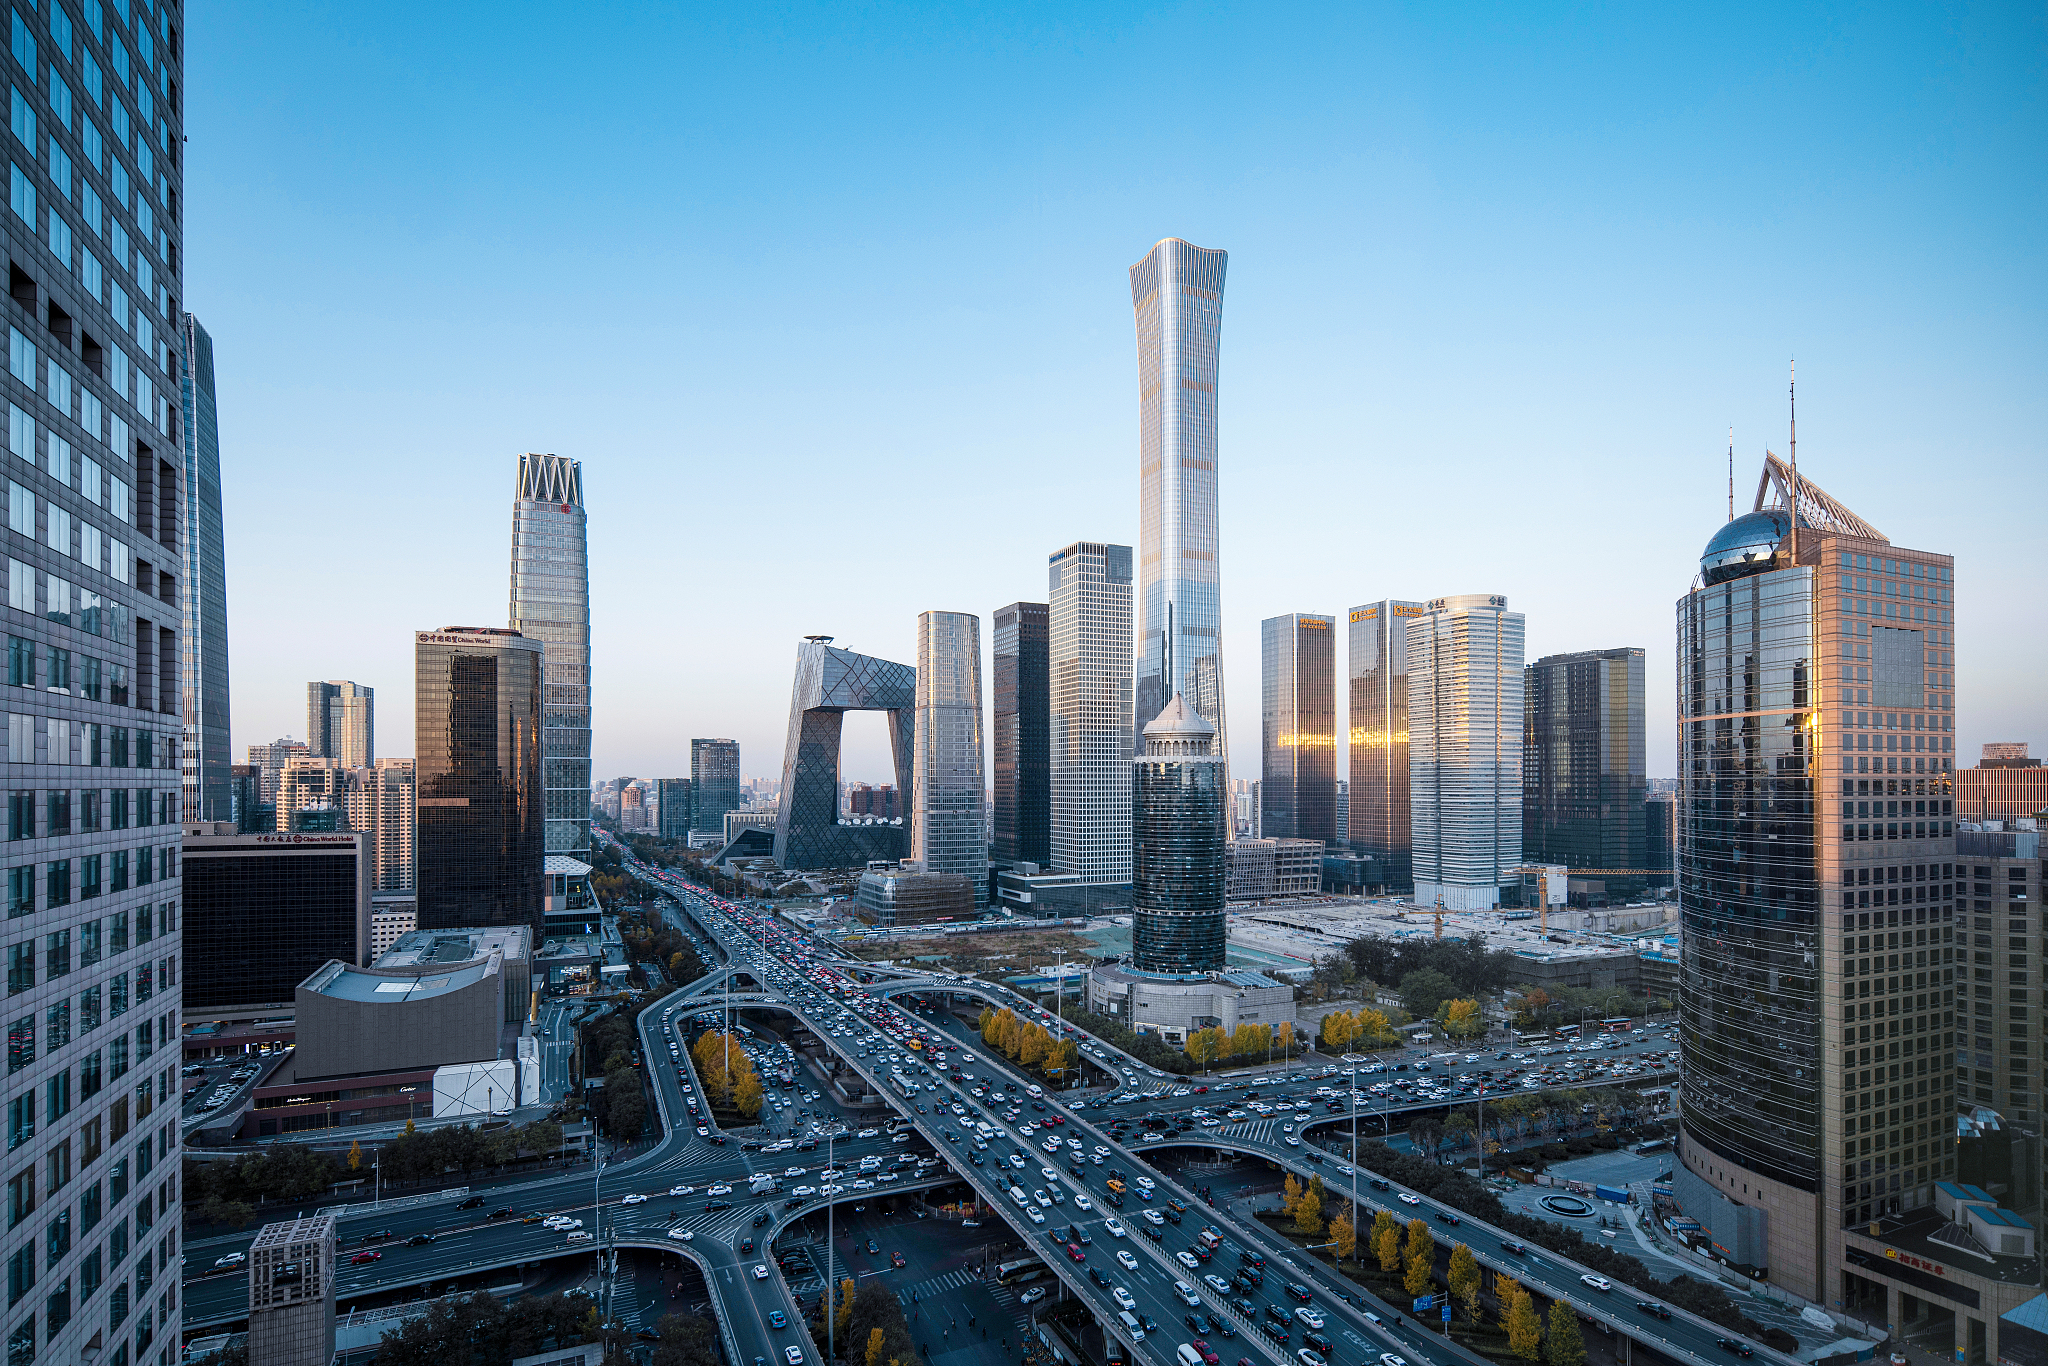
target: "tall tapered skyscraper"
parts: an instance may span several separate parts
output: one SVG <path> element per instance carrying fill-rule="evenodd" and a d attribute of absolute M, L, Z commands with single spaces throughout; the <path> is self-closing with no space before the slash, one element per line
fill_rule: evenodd
<path fill-rule="evenodd" d="M 980 675 L 979 618 L 967 613 L 928 611 L 919 615 L 913 751 L 912 858 L 922 862 L 928 872 L 960 874 L 970 879 L 976 908 L 987 906 L 988 843 L 986 820 Z"/>
<path fill-rule="evenodd" d="M 1144 728 L 1176 693 L 1216 727 L 1214 754 L 1227 756 L 1222 662 L 1217 495 L 1217 386 L 1221 309 L 1228 254 L 1169 237 L 1129 270 L 1136 326 L 1140 397 L 1140 553 L 1138 569 L 1138 645 L 1134 703 L 1134 751 L 1141 748 Z"/>
<path fill-rule="evenodd" d="M 545 650 L 543 714 L 543 774 L 546 852 L 590 861 L 590 652 L 587 530 L 579 462 L 564 457 L 529 453 L 521 456 L 515 495 L 509 626 L 524 637 L 541 641 Z"/>
<path fill-rule="evenodd" d="M 184 424 L 181 439 L 186 497 L 180 507 L 184 540 L 183 747 L 184 809 L 188 819 L 223 820 L 232 819 L 229 681 L 224 536 L 212 338 L 189 312 L 182 316 L 182 339 L 187 363 L 179 375 Z"/>

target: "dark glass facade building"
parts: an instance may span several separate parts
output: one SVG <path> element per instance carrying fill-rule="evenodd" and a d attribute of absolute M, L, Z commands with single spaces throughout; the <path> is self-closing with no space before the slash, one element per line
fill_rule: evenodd
<path fill-rule="evenodd" d="M 724 836 L 724 817 L 729 812 L 740 810 L 740 761 L 738 744 L 735 740 L 718 738 L 698 738 L 691 741 L 691 828 L 692 833 Z"/>
<path fill-rule="evenodd" d="M 1138 971 L 1182 974 L 1218 971 L 1226 965 L 1225 889 L 1227 870 L 1222 814 L 1227 788 L 1224 759 L 1214 752 L 1215 729 L 1177 695 L 1145 728 L 1145 753 L 1132 761 L 1133 833 L 1133 965 Z"/>
<path fill-rule="evenodd" d="M 1523 761 L 1523 846 L 1525 861 L 1577 869 L 1636 870 L 1650 868 L 1644 820 L 1646 785 L 1645 652 L 1638 647 L 1546 656 L 1525 669 Z M 1611 901 L 1633 896 L 1649 885 L 1650 873 L 1610 873 L 1605 879 Z"/>
<path fill-rule="evenodd" d="M 1677 882 L 1685 944 L 1679 979 L 1684 1130 L 1679 1157 L 1687 1173 L 1765 1217 L 1768 1278 L 1814 1301 L 1840 1301 L 1881 1319 L 1886 1259 L 1853 1242 L 1882 1220 L 1934 1218 L 1936 1183 L 1952 1179 L 1956 1068 L 1972 1060 L 1958 1031 L 1968 1010 L 1987 1008 L 2007 990 L 1984 971 L 1973 982 L 1954 919 L 1953 707 L 1954 575 L 1950 557 L 1898 548 L 1807 480 L 1794 487 L 1788 465 L 1768 457 L 1755 511 L 1731 520 L 1708 544 L 1695 585 L 1677 602 Z"/>
<path fill-rule="evenodd" d="M 1410 806 L 1407 625 L 1426 610 L 1421 602 L 1385 600 L 1354 607 L 1348 613 L 1347 665 L 1349 692 L 1349 796 L 1348 841 L 1352 850 L 1373 860 L 1387 890 L 1400 891 L 1412 886 L 1412 832 Z"/>
<path fill-rule="evenodd" d="M 1261 837 L 1320 840 L 1328 847 L 1344 837 L 1338 829 L 1335 754 L 1335 621 L 1329 616 L 1295 613 L 1262 621 L 1262 731 L 1260 800 Z"/>
<path fill-rule="evenodd" d="M 453 627 L 416 634 L 416 832 L 419 929 L 528 924 L 540 932 L 545 888 L 541 734 L 543 643 L 503 629 Z"/>
<path fill-rule="evenodd" d="M 369 833 L 303 830 L 288 834 L 210 834 L 202 827 L 185 842 L 186 1009 L 190 1015 L 236 1015 L 250 1010 L 291 1009 L 297 985 L 331 959 L 362 967 L 369 949 Z"/>
<path fill-rule="evenodd" d="M 183 771 L 184 810 L 188 818 L 212 821 L 232 819 L 229 677 L 224 539 L 213 347 L 209 334 L 189 312 L 181 317 L 186 364 L 179 377 L 183 415 L 182 452 L 187 497 L 181 509 L 183 524 L 183 692 L 184 746 L 180 758 Z"/>
<path fill-rule="evenodd" d="M 661 839 L 686 842 L 690 832 L 693 808 L 692 793 L 692 780 L 688 778 L 658 779 L 658 833 Z"/>
<path fill-rule="evenodd" d="M 994 615 L 991 707 L 993 752 L 993 859 L 1003 863 L 1029 862 L 1044 866 L 1050 864 L 1050 711 L 1047 604 L 1018 602 L 997 609 Z"/>

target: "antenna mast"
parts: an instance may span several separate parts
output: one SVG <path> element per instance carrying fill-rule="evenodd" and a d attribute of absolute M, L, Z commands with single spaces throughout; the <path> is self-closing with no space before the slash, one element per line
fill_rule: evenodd
<path fill-rule="evenodd" d="M 1798 520 L 1799 484 L 1796 457 L 1796 359 L 1788 363 L 1789 373 L 1788 403 L 1790 416 L 1789 459 L 1791 474 L 1791 542 L 1792 564 L 1796 567 L 1799 561 Z"/>
<path fill-rule="evenodd" d="M 1733 461 L 1734 453 L 1733 430 L 1732 425 L 1729 430 L 1729 439 L 1727 463 L 1728 473 L 1728 520 L 1732 522 L 1735 516 L 1735 511 L 1733 473 Z"/>

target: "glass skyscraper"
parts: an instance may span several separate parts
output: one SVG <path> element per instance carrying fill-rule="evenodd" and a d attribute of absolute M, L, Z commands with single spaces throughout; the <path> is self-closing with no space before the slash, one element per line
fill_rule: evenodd
<path fill-rule="evenodd" d="M 543 644 L 505 629 L 454 627 L 416 634 L 415 682 L 418 928 L 524 924 L 542 931 L 545 862 L 542 782 Z"/>
<path fill-rule="evenodd" d="M 1524 618 L 1507 610 L 1505 597 L 1470 593 L 1431 600 L 1408 627 L 1410 730 L 1410 800 L 1415 904 L 1475 911 L 1497 906 L 1504 873 L 1521 862 Z"/>
<path fill-rule="evenodd" d="M 725 814 L 740 809 L 740 755 L 737 741 L 727 738 L 694 738 L 691 742 L 690 830 L 693 834 L 715 836 L 723 840 Z"/>
<path fill-rule="evenodd" d="M 1263 837 L 1319 840 L 1329 847 L 1343 837 L 1336 822 L 1334 617 L 1296 613 L 1262 621 L 1261 830 Z"/>
<path fill-rule="evenodd" d="M 515 491 L 509 628 L 545 647 L 544 716 L 545 852 L 590 861 L 591 724 L 589 584 L 587 562 L 587 524 L 579 462 L 560 456 L 528 453 L 521 455 Z"/>
<path fill-rule="evenodd" d="M 3 221 L 12 284 L 6 298 L 9 520 L 4 534 L 10 695 L 6 717 L 10 847 L 6 876 L 9 953 L 6 1177 L 12 1202 L 0 1248 L 10 1272 L 3 1331 L 10 1362 L 167 1366 L 181 1355 L 181 1230 L 182 840 L 187 508 L 200 493 L 186 479 L 183 172 L 184 10 L 160 5 L 94 6 L 47 3 L 12 8 L 12 210 Z"/>
<path fill-rule="evenodd" d="M 971 881 L 976 909 L 985 907 L 988 899 L 988 850 L 985 801 L 978 617 L 966 613 L 929 611 L 919 615 L 912 776 L 911 857 L 933 873 L 963 874 Z"/>
<path fill-rule="evenodd" d="M 1002 863 L 1030 862 L 1042 866 L 1050 865 L 1050 785 L 1047 603 L 1016 602 L 997 609 L 993 617 L 991 721 L 993 756 L 993 858 Z"/>
<path fill-rule="evenodd" d="M 1133 967 L 1144 972 L 1196 974 L 1222 970 L 1226 961 L 1225 887 L 1227 871 L 1222 812 L 1227 786 L 1223 756 L 1215 752 L 1216 729 L 1177 696 L 1146 726 L 1144 752 L 1132 761 L 1133 879 Z"/>
<path fill-rule="evenodd" d="M 1618 648 L 1548 656 L 1529 665 L 1525 673 L 1523 768 L 1523 852 L 1528 862 L 1587 869 L 1640 870 L 1649 868 L 1645 831 L 1646 755 L 1644 652 L 1641 648 Z M 1630 896 L 1651 883 L 1647 872 L 1606 876 L 1610 902 Z"/>
<path fill-rule="evenodd" d="M 1722 1198 L 1762 1213 L 1756 1253 L 1776 1283 L 1869 1320 L 1900 1322 L 1919 1284 L 1886 1249 L 1938 1226 L 1937 1183 L 1955 1178 L 1956 1081 L 1988 1074 L 2001 1063 L 2001 1039 L 1969 1032 L 1969 1022 L 2007 1004 L 2008 985 L 1970 964 L 1970 939 L 1955 919 L 1961 872 L 1954 862 L 1954 566 L 1951 556 L 1900 548 L 1804 478 L 1793 497 L 1790 467 L 1768 456 L 1755 510 L 1729 522 L 1708 542 L 1695 583 L 1677 602 L 1678 882 L 1684 940 L 1679 1002 L 1685 1068 L 1678 1194 L 1704 1223 Z M 1954 1347 L 1971 1350 L 1960 1312 Z"/>
<path fill-rule="evenodd" d="M 1357 606 L 1348 612 L 1347 664 L 1349 687 L 1349 843 L 1352 850 L 1380 862 L 1383 886 L 1396 891 L 1412 887 L 1409 729 L 1408 622 L 1424 613 L 1423 603 L 1389 599 Z"/>
<path fill-rule="evenodd" d="M 1140 401 L 1140 535 L 1138 572 L 1134 744 L 1141 743 L 1142 729 L 1176 693 L 1216 727 L 1216 755 L 1228 756 L 1222 667 L 1217 492 L 1217 391 L 1221 312 L 1228 254 L 1168 238 L 1129 270 L 1136 326 Z"/>
<path fill-rule="evenodd" d="M 1048 566 L 1051 743 L 1051 865 L 1056 872 L 1076 874 L 1086 884 L 1122 886 L 1132 878 L 1131 767 L 1132 555 L 1129 546 L 1079 542 L 1051 555 Z"/>
<path fill-rule="evenodd" d="M 224 540 L 213 346 L 209 335 L 190 312 L 181 315 L 185 365 L 179 377 L 183 425 L 181 444 L 186 497 L 182 506 L 184 547 L 183 618 L 183 688 L 184 748 L 181 754 L 185 810 L 189 819 L 233 820 L 231 784 L 230 702 Z"/>
<path fill-rule="evenodd" d="M 332 759 L 348 767 L 367 767 L 374 763 L 374 690 L 349 680 L 313 681 L 307 684 L 307 753 L 311 757 Z"/>

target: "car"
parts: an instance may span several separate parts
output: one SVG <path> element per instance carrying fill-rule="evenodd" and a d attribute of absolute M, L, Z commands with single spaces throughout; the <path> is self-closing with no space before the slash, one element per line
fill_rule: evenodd
<path fill-rule="evenodd" d="M 507 1206 L 492 1211 L 488 1217 L 491 1219 L 498 1219 L 507 1218 L 513 1216 L 514 1212 L 513 1207 Z"/>
<path fill-rule="evenodd" d="M 373 1263 L 381 1259 L 382 1253 L 374 1251 L 359 1251 L 351 1256 L 350 1261 L 352 1265 L 357 1265 Z"/>
<path fill-rule="evenodd" d="M 364 1235 L 361 1241 L 366 1244 L 370 1243 L 390 1240 L 393 1235 L 390 1229 L 380 1229 Z"/>
<path fill-rule="evenodd" d="M 1320 1330 L 1325 1326 L 1324 1316 L 1316 1310 L 1306 1306 L 1294 1310 L 1294 1317 L 1309 1328 Z"/>
<path fill-rule="evenodd" d="M 1289 1283 L 1284 1287 L 1287 1294 L 1299 1301 L 1306 1303 L 1312 1299 L 1312 1294 L 1308 1287 L 1297 1283 Z"/>
<path fill-rule="evenodd" d="M 1665 1305 L 1652 1301 L 1636 1301 L 1636 1308 L 1641 1311 L 1654 1317 L 1667 1320 L 1672 1317 L 1671 1312 Z"/>
<path fill-rule="evenodd" d="M 1382 1353 L 1379 1359 L 1382 1366 L 1408 1366 L 1404 1358 L 1394 1353 Z"/>
<path fill-rule="evenodd" d="M 1219 1292 L 1227 1296 L 1233 1288 L 1230 1282 L 1219 1276 L 1212 1273 L 1204 1276 L 1204 1282 Z"/>
<path fill-rule="evenodd" d="M 1116 1254 L 1117 1262 L 1127 1270 L 1136 1270 L 1138 1266 L 1137 1258 L 1129 1251 L 1121 1249 Z"/>
<path fill-rule="evenodd" d="M 435 1240 L 435 1235 L 429 1232 L 422 1232 L 411 1236 L 407 1241 L 407 1246 L 422 1246 L 431 1245 Z"/>
<path fill-rule="evenodd" d="M 733 1187 L 726 1183 L 718 1183 L 707 1187 L 705 1193 L 710 1196 L 719 1196 L 732 1193 Z"/>
<path fill-rule="evenodd" d="M 1603 1293 L 1611 1290 L 1611 1281 L 1594 1274 L 1588 1273 L 1582 1275 L 1579 1279 L 1584 1284 Z"/>
<path fill-rule="evenodd" d="M 788 1322 L 786 1314 L 781 1310 L 771 1310 L 768 1315 L 769 1326 L 774 1329 L 786 1328 Z"/>
<path fill-rule="evenodd" d="M 1398 1195 L 1399 1202 L 1413 1206 L 1419 1206 L 1421 1202 L 1420 1198 L 1412 1193 L 1408 1192 L 1403 1192 Z"/>
<path fill-rule="evenodd" d="M 242 1252 L 230 1252 L 217 1259 L 213 1266 L 216 1270 L 228 1268 L 239 1265 L 246 1260 L 246 1254 Z"/>
<path fill-rule="evenodd" d="M 1727 1337 L 1716 1337 L 1715 1342 L 1718 1347 L 1745 1358 L 1753 1356 L 1754 1350 L 1749 1344 L 1741 1340 Z"/>
<path fill-rule="evenodd" d="M 1439 1222 L 1454 1226 L 1461 1223 L 1461 1218 L 1456 1214 L 1446 1210 L 1439 1210 L 1434 1213 L 1435 1219 Z"/>
<path fill-rule="evenodd" d="M 1189 1270 L 1198 1272 L 1201 1262 L 1190 1252 L 1183 1251 L 1175 1254 L 1176 1260 Z"/>
<path fill-rule="evenodd" d="M 1527 1249 L 1525 1245 L 1517 1241 L 1503 1240 L 1501 1244 L 1502 1250 L 1510 1255 L 1519 1256 L 1526 1256 Z"/>
<path fill-rule="evenodd" d="M 1296 1350 L 1296 1359 L 1300 1366 L 1327 1366 L 1325 1358 L 1309 1348 L 1304 1348 Z"/>
<path fill-rule="evenodd" d="M 1140 1212 L 1143 1219 L 1148 1223 L 1154 1226 L 1161 1226 L 1165 1221 L 1165 1216 L 1157 1210 L 1148 1209 Z"/>
<path fill-rule="evenodd" d="M 687 1242 L 693 1240 L 694 1234 L 691 1230 L 682 1228 L 671 1228 L 667 1235 L 672 1239 Z"/>
<path fill-rule="evenodd" d="M 1187 1281 L 1175 1280 L 1174 1285 L 1174 1290 L 1184 1303 L 1190 1306 L 1200 1307 L 1201 1302 L 1200 1297 L 1192 1286 Z"/>
<path fill-rule="evenodd" d="M 1184 1322 L 1198 1337 L 1205 1336 L 1214 1331 L 1213 1327 L 1206 1315 L 1198 1312 L 1184 1315 Z"/>
<path fill-rule="evenodd" d="M 685 1184 L 672 1187 L 667 1194 L 671 1196 L 688 1196 L 696 1193 L 697 1187 Z"/>
<path fill-rule="evenodd" d="M 484 1197 L 478 1195 L 469 1198 L 459 1203 L 457 1209 L 463 1209 L 480 1208 L 485 1202 Z"/>
<path fill-rule="evenodd" d="M 766 1280 L 769 1276 L 769 1272 L 766 1264 L 755 1264 L 752 1271 L 754 1279 L 759 1280 Z"/>
<path fill-rule="evenodd" d="M 1098 1268 L 1091 1267 L 1088 1274 L 1093 1282 L 1099 1287 L 1107 1289 L 1110 1285 L 1108 1277 Z"/>
<path fill-rule="evenodd" d="M 635 1205 L 646 1202 L 649 1198 L 646 1194 L 632 1193 L 621 1198 L 621 1205 Z"/>
<path fill-rule="evenodd" d="M 1201 1357 L 1206 1366 L 1220 1366 L 1220 1358 L 1206 1342 L 1198 1337 L 1190 1345 Z"/>
<path fill-rule="evenodd" d="M 1024 1291 L 1019 1297 L 1019 1303 L 1025 1305 L 1033 1304 L 1045 1298 L 1047 1292 L 1044 1286 L 1033 1286 Z"/>
<path fill-rule="evenodd" d="M 784 1358 L 786 1366 L 800 1366 L 804 1359 L 801 1349 L 797 1346 L 791 1345 L 785 1349 Z"/>

